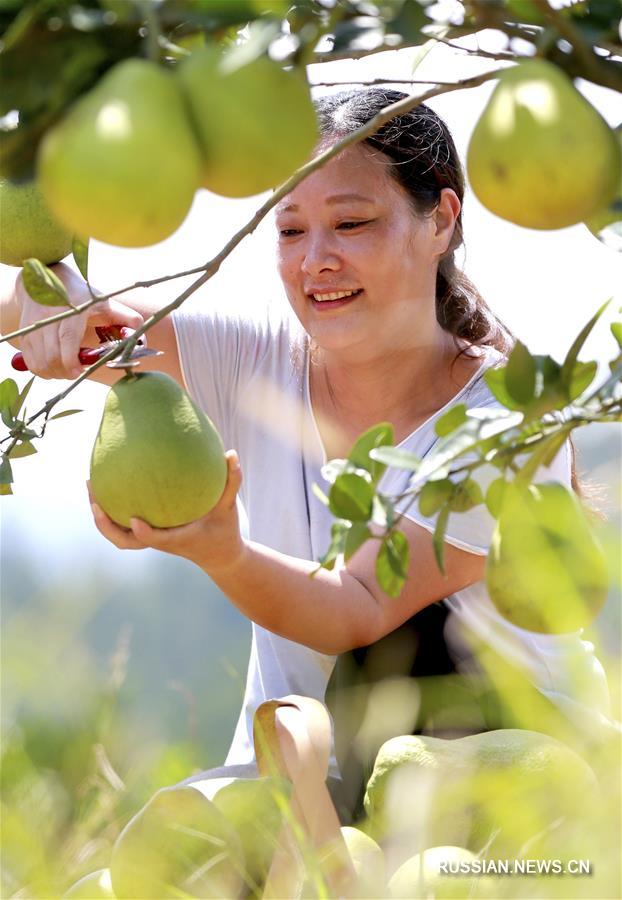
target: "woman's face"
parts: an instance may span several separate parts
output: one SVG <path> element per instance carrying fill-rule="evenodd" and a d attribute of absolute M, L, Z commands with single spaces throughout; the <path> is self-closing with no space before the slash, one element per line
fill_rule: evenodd
<path fill-rule="evenodd" d="M 326 351 L 346 351 L 374 347 L 379 351 L 417 347 L 430 339 L 429 330 L 435 327 L 435 292 L 437 260 L 449 241 L 439 240 L 434 217 L 416 217 L 405 190 L 390 176 L 386 157 L 370 148 L 356 144 L 310 175 L 277 205 L 278 267 L 290 304 L 308 334 Z"/>

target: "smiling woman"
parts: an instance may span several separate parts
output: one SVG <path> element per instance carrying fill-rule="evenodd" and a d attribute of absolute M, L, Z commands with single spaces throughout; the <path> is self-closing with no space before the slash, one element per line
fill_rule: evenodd
<path fill-rule="evenodd" d="M 166 351 L 163 364 L 210 416 L 230 449 L 227 488 L 213 512 L 179 529 L 154 529 L 134 518 L 129 531 L 118 527 L 95 506 L 96 525 L 119 549 L 152 547 L 186 558 L 204 570 L 254 626 L 244 704 L 222 774 L 254 774 L 253 717 L 259 703 L 295 693 L 323 701 L 338 658 L 397 635 L 390 654 L 400 673 L 426 675 L 451 672 L 465 661 L 464 627 L 526 669 L 534 688 L 549 697 L 566 696 L 607 710 L 606 685 L 601 667 L 581 634 L 535 636 L 507 623 L 492 606 L 482 577 L 494 523 L 482 505 L 452 519 L 446 531 L 445 576 L 437 568 L 432 541 L 436 521 L 414 510 L 404 511 L 403 529 L 410 546 L 409 578 L 398 600 L 385 594 L 375 576 L 376 547 L 370 541 L 349 559 L 310 578 L 329 543 L 333 517 L 312 493 L 326 459 L 346 456 L 355 438 L 379 420 L 392 423 L 399 446 L 424 458 L 438 441 L 434 424 L 453 401 L 483 409 L 498 406 L 482 375 L 502 360 L 512 338 L 454 263 L 453 254 L 462 241 L 463 176 L 446 124 L 430 108 L 421 106 L 391 122 L 362 144 L 347 149 L 298 185 L 277 209 L 278 267 L 291 310 L 265 309 L 246 317 L 213 305 L 199 311 L 183 308 L 154 327 L 153 343 Z M 322 150 L 404 95 L 390 91 L 372 90 L 334 94 L 318 103 Z M 32 332 L 21 347 L 31 370 L 59 378 L 73 369 L 88 321 L 74 317 L 71 328 Z M 127 306 L 103 304 L 97 318 L 135 326 L 150 310 L 145 301 L 131 299 Z M 567 445 L 538 477 L 570 482 L 570 454 Z M 20 289 L 7 307 L 21 311 L 23 325 L 45 314 Z M 404 492 L 409 474 L 389 469 L 378 488 L 393 496 Z M 236 501 L 238 495 L 248 516 L 248 539 L 240 534 Z M 76 302 L 87 288 L 60 269 Z M 330 771 L 336 798 L 342 772 L 333 752 Z M 344 820 L 353 813 L 356 791 L 340 803 Z M 343 723 L 338 714 L 334 725 L 339 739 Z"/>

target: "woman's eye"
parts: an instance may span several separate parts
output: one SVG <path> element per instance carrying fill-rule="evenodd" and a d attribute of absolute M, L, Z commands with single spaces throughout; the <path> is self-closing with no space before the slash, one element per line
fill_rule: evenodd
<path fill-rule="evenodd" d="M 301 233 L 300 229 L 288 228 L 290 229 L 280 229 L 279 232 L 280 237 L 290 237 L 295 236 Z"/>
<path fill-rule="evenodd" d="M 338 224 L 337 228 L 348 231 L 363 225 L 369 224 L 370 220 L 364 220 L 362 221 L 348 221 L 342 222 Z"/>

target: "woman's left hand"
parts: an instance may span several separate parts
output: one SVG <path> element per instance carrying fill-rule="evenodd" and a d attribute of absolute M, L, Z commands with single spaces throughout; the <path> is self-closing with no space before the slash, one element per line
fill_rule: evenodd
<path fill-rule="evenodd" d="M 242 555 L 245 545 L 240 533 L 236 497 L 242 481 L 242 474 L 237 453 L 234 449 L 226 452 L 228 471 L 226 486 L 218 503 L 207 515 L 188 524 L 171 528 L 154 528 L 142 519 L 131 518 L 131 529 L 124 528 L 114 522 L 93 499 L 88 482 L 89 494 L 95 525 L 102 535 L 120 549 L 138 549 L 153 548 L 189 559 L 207 572 L 227 569 L 234 565 Z"/>

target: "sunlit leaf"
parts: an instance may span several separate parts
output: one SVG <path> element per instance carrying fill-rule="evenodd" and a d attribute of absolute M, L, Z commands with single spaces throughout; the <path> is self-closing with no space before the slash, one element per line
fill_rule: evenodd
<path fill-rule="evenodd" d="M 500 512 L 502 506 L 503 498 L 507 483 L 503 477 L 498 477 L 489 484 L 485 497 L 485 502 L 488 510 L 493 517 L 497 518 Z"/>
<path fill-rule="evenodd" d="M 445 550 L 445 534 L 450 512 L 449 506 L 445 506 L 441 510 L 437 519 L 435 529 L 433 536 L 433 549 L 438 567 L 442 574 L 445 574 L 444 560 Z"/>
<path fill-rule="evenodd" d="M 336 478 L 329 492 L 329 508 L 335 516 L 353 521 L 368 521 L 371 515 L 374 490 L 369 473 L 359 474 L 352 472 L 345 472 Z"/>
<path fill-rule="evenodd" d="M 327 550 L 319 560 L 319 567 L 311 574 L 316 574 L 320 568 L 324 568 L 332 570 L 338 557 L 344 553 L 346 537 L 348 529 L 348 523 L 344 522 L 334 522 L 331 527 L 331 542 Z"/>
<path fill-rule="evenodd" d="M 484 502 L 483 492 L 478 482 L 473 477 L 468 477 L 455 485 L 449 503 L 449 508 L 454 512 L 465 512 L 477 505 Z"/>
<path fill-rule="evenodd" d="M 19 389 L 15 381 L 11 378 L 6 378 L 0 384 L 0 409 L 8 413 L 12 424 L 13 416 L 17 413 L 16 407 L 19 401 Z M 6 421 L 7 427 L 11 427 Z"/>
<path fill-rule="evenodd" d="M 505 371 L 505 386 L 512 399 L 523 406 L 529 403 L 534 395 L 536 383 L 536 367 L 534 359 L 528 349 L 521 341 L 517 341 L 509 356 Z"/>
<path fill-rule="evenodd" d="M 370 455 L 373 459 L 391 467 L 412 471 L 416 471 L 421 463 L 421 459 L 411 452 L 395 447 L 379 447 L 370 451 Z"/>
<path fill-rule="evenodd" d="M 54 415 L 49 417 L 49 421 L 62 418 L 84 411 L 80 409 L 71 409 L 69 410 L 65 410 Z"/>
<path fill-rule="evenodd" d="M 34 375 L 27 383 L 18 396 L 15 402 L 11 407 L 11 411 L 16 417 L 21 410 L 35 379 Z"/>
<path fill-rule="evenodd" d="M 71 305 L 67 291 L 63 283 L 54 272 L 37 259 L 25 259 L 22 274 L 24 285 L 28 293 L 37 303 L 47 306 L 67 306 Z"/>
<path fill-rule="evenodd" d="M 611 302 L 611 298 L 601 305 L 601 306 L 579 333 L 575 339 L 568 352 L 562 366 L 562 378 L 565 385 L 569 387 L 572 380 L 576 362 L 579 354 L 594 327 Z"/>
<path fill-rule="evenodd" d="M 450 409 L 436 421 L 434 428 L 437 435 L 441 437 L 449 435 L 467 420 L 466 406 L 463 402 L 454 406 Z"/>
<path fill-rule="evenodd" d="M 612 334 L 616 340 L 619 346 L 622 350 L 622 322 L 614 322 L 610 324 L 610 329 Z"/>
<path fill-rule="evenodd" d="M 418 503 L 421 514 L 426 517 L 433 516 L 450 498 L 454 490 L 454 485 L 448 478 L 436 480 L 430 480 L 426 482 L 418 496 Z"/>
<path fill-rule="evenodd" d="M 384 422 L 374 426 L 366 431 L 358 438 L 348 456 L 348 460 L 357 467 L 368 471 L 372 477 L 373 484 L 377 484 L 386 469 L 386 465 L 382 464 L 376 459 L 370 457 L 370 450 L 383 446 L 392 446 L 394 439 L 394 430 L 391 423 Z"/>
<path fill-rule="evenodd" d="M 75 235 L 72 244 L 72 254 L 75 262 L 83 278 L 88 282 L 88 270 L 89 248 L 89 239 L 83 240 Z"/>
<path fill-rule="evenodd" d="M 570 382 L 568 389 L 569 399 L 573 401 L 582 395 L 594 380 L 598 369 L 598 365 L 596 361 L 584 362 L 576 361 L 572 373 Z"/>
<path fill-rule="evenodd" d="M 16 459 L 26 457 L 37 453 L 37 450 L 29 440 L 26 440 L 19 443 L 10 451 L 9 455 L 11 459 Z"/>
<path fill-rule="evenodd" d="M 383 591 L 390 596 L 396 598 L 401 592 L 407 576 L 409 557 L 409 549 L 407 539 L 401 531 L 394 531 L 385 536 L 377 556 L 375 569 L 376 577 Z"/>
<path fill-rule="evenodd" d="M 367 525 L 362 522 L 354 522 L 348 530 L 346 534 L 344 553 L 345 560 L 348 561 L 367 540 L 372 537 L 372 533 Z"/>
<path fill-rule="evenodd" d="M 484 375 L 484 379 L 494 397 L 508 409 L 515 410 L 520 408 L 520 404 L 516 403 L 509 392 L 506 383 L 506 366 L 503 367 L 491 368 L 486 371 Z"/>
<path fill-rule="evenodd" d="M 0 464 L 0 485 L 11 485 L 13 481 L 12 467 L 9 458 L 5 455 L 3 455 Z"/>

